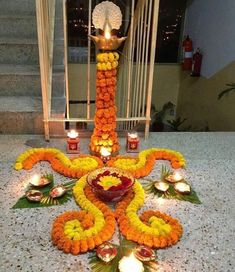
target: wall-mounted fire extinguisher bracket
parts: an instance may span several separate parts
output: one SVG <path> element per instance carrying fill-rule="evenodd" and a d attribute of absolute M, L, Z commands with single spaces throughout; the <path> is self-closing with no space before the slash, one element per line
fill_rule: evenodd
<path fill-rule="evenodd" d="M 198 47 L 196 51 L 193 55 L 193 59 L 192 68 L 191 76 L 199 77 L 200 75 L 201 70 L 202 58 L 202 54 L 200 49 Z"/>
<path fill-rule="evenodd" d="M 192 67 L 193 51 L 193 45 L 192 41 L 189 37 L 189 35 L 187 35 L 187 36 L 183 42 L 183 66 L 182 64 L 183 70 L 187 71 L 191 71 Z"/>

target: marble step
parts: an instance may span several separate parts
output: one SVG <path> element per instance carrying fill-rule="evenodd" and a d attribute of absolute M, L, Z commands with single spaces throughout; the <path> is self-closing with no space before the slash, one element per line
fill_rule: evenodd
<path fill-rule="evenodd" d="M 28 38 L 30 39 L 37 38 L 37 27 L 36 16 L 30 16 L 12 15 L 0 15 L 0 37 L 5 37 L 24 38 Z M 63 22 L 62 18 L 55 18 L 55 37 L 59 38 L 63 38 Z"/>
<path fill-rule="evenodd" d="M 6 97 L 2 96 L 0 99 L 0 134 L 44 134 L 43 122 L 42 102 L 40 97 L 30 97 L 14 96 Z M 52 104 L 52 116 L 57 117 L 63 117 L 65 110 L 65 97 L 59 98 L 54 98 Z M 58 135 L 64 132 L 64 124 L 51 124 L 51 135 Z"/>
<path fill-rule="evenodd" d="M 0 96 L 41 96 L 40 72 L 38 66 L 24 65 L 8 65 L 0 64 Z M 52 83 L 53 93 L 53 97 L 59 97 L 64 95 L 64 75 L 63 66 L 54 66 L 53 77 Z"/>
<path fill-rule="evenodd" d="M 30 65 L 34 64 L 38 65 L 39 63 L 39 55 L 38 48 L 37 39 L 25 39 L 13 38 L 3 37 L 5 38 L 0 38 L 0 63 L 5 64 L 23 64 Z M 63 41 L 59 39 L 55 41 L 54 48 L 54 57 L 53 62 L 55 65 L 64 63 L 63 62 L 64 54 L 64 50 Z"/>
<path fill-rule="evenodd" d="M 8 14 L 15 15 L 20 15 L 24 16 L 31 15 L 35 15 L 35 0 L 0 0 L 0 15 Z"/>
<path fill-rule="evenodd" d="M 0 15 L 0 37 L 4 37 L 25 38 L 37 38 L 36 19 L 36 17 L 34 16 L 6 15 Z"/>

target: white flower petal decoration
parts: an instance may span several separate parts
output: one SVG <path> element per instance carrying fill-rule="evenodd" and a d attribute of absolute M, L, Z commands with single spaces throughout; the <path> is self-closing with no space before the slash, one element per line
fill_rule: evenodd
<path fill-rule="evenodd" d="M 96 29 L 100 29 L 104 30 L 105 23 L 108 22 L 109 26 L 110 24 L 111 29 L 116 29 L 117 31 L 120 27 L 122 22 L 122 15 L 121 11 L 119 7 L 113 3 L 109 1 L 103 1 L 94 8 L 92 15 L 92 21 Z"/>

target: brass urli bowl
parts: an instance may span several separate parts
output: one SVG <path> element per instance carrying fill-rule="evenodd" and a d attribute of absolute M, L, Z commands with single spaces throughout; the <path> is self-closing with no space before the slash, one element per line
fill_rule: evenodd
<path fill-rule="evenodd" d="M 131 190 L 135 182 L 135 178 L 133 176 L 126 172 L 126 171 L 111 167 L 104 167 L 95 170 L 91 172 L 87 175 L 87 182 L 90 187 L 91 187 L 93 192 L 101 199 L 108 202 L 112 202 L 119 201 L 127 192 Z M 116 173 L 129 179 L 130 179 L 130 184 L 120 190 L 104 190 L 103 188 L 99 188 L 97 187 L 93 184 L 93 180 L 97 178 L 98 175 L 104 173 L 105 171 L 109 171 L 111 176 L 112 173 Z"/>

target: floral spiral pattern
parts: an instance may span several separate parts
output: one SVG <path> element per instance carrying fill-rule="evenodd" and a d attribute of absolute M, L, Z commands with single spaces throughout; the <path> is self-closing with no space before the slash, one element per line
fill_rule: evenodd
<path fill-rule="evenodd" d="M 16 160 L 14 166 L 15 170 L 19 170 L 23 169 L 27 170 L 31 169 L 34 165 L 40 161 L 48 161 L 51 165 L 54 170 L 59 173 L 65 176 L 75 178 L 79 178 L 86 174 L 90 171 L 94 170 L 103 166 L 103 162 L 97 157 L 84 154 L 72 159 L 69 158 L 57 149 L 51 148 L 33 148 L 22 153 Z M 185 167 L 185 160 L 182 154 L 174 150 L 166 149 L 151 148 L 140 152 L 138 157 L 119 156 L 115 157 L 108 161 L 107 166 L 114 167 L 125 170 L 129 172 L 136 178 L 143 177 L 149 175 L 153 168 L 156 160 L 166 160 L 170 161 L 172 167 L 176 169 L 178 168 Z"/>
<path fill-rule="evenodd" d="M 116 223 L 114 214 L 112 210 L 95 196 L 90 187 L 86 186 L 86 176 L 83 176 L 76 184 L 73 189 L 75 200 L 82 209 L 82 211 L 72 211 L 66 212 L 56 218 L 53 224 L 52 229 L 51 236 L 53 244 L 66 253 L 70 253 L 77 255 L 80 253 L 84 253 L 95 248 L 112 237 L 114 233 Z"/>
<path fill-rule="evenodd" d="M 115 224 L 117 219 L 121 233 L 129 240 L 155 248 L 164 248 L 175 244 L 180 238 L 182 234 L 182 227 L 178 221 L 169 216 L 158 211 L 147 210 L 139 217 L 137 214 L 138 209 L 144 204 L 144 191 L 140 183 L 136 181 L 132 191 L 127 194 L 123 200 L 118 203 L 115 213 L 106 205 L 96 197 L 86 182 L 86 176 L 83 176 L 76 184 L 73 190 L 74 196 L 77 203 L 82 209 L 82 211 L 74 211 L 66 212 L 55 219 L 52 228 L 51 237 L 54 245 L 66 253 L 71 253 L 75 255 L 86 252 L 93 249 L 109 239 L 113 236 L 115 229 Z"/>
<path fill-rule="evenodd" d="M 170 161 L 171 165 L 174 169 L 185 167 L 186 162 L 182 154 L 179 152 L 173 150 L 167 149 L 152 148 L 150 149 L 144 150 L 139 153 L 138 157 L 118 156 L 113 158 L 109 161 L 108 161 L 107 165 L 111 167 L 114 167 L 129 171 L 135 178 L 138 178 L 143 177 L 149 175 L 153 168 L 155 163 L 155 160 L 166 160 Z"/>
<path fill-rule="evenodd" d="M 90 171 L 94 170 L 103 166 L 103 162 L 98 157 L 87 155 L 80 155 L 72 159 L 69 158 L 57 149 L 53 148 L 34 148 L 29 150 L 28 150 L 23 153 L 17 158 L 14 166 L 15 170 L 19 170 L 23 169 L 28 170 L 32 168 L 35 164 L 41 161 L 48 161 L 53 169 L 57 172 L 65 176 L 74 178 L 76 177 L 78 178 L 86 174 Z"/>

